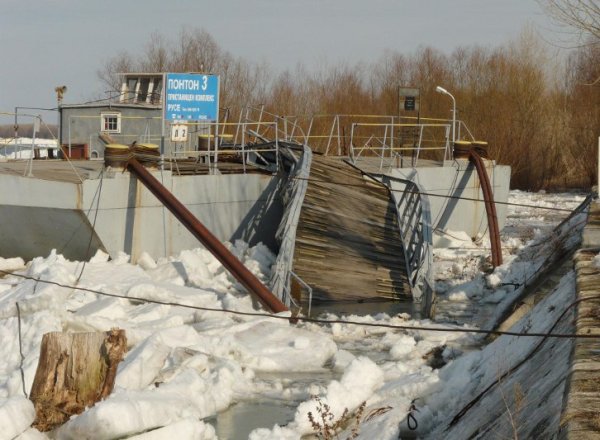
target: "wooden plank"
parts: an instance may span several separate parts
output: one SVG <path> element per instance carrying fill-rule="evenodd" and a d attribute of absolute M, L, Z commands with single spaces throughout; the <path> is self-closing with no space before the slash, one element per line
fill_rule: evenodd
<path fill-rule="evenodd" d="M 313 161 L 311 173 L 298 227 L 294 265 L 294 270 L 315 289 L 315 298 L 343 301 L 350 299 L 396 298 L 410 296 L 405 269 L 403 248 L 397 224 L 396 211 L 385 188 L 364 178 L 359 171 L 336 159 L 317 157 Z M 339 182 L 349 183 L 353 186 L 342 186 Z"/>
<path fill-rule="evenodd" d="M 568 392 L 561 420 L 561 438 L 568 440 L 589 439 L 600 439 L 600 353 L 597 340 L 581 339 L 575 342 L 571 363 Z M 594 259 L 597 254 L 597 249 L 584 249 L 577 252 L 575 256 L 575 264 L 577 276 L 577 299 L 580 300 L 597 295 L 600 284 L 600 270 L 594 263 Z M 576 310 L 576 334 L 600 334 L 600 316 L 598 312 L 599 301 L 594 300 L 577 303 Z M 598 221 L 598 213 L 592 209 L 588 223 Z"/>

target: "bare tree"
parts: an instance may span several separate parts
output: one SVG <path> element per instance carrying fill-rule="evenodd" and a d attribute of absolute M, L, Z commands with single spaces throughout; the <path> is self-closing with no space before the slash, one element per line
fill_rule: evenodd
<path fill-rule="evenodd" d="M 195 28 L 190 29 L 182 28 L 176 40 L 170 40 L 157 32 L 152 33 L 143 50 L 138 53 L 121 52 L 106 61 L 97 74 L 100 80 L 112 91 L 120 91 L 120 81 L 119 74 L 123 73 L 144 72 L 197 72 L 218 73 L 221 77 L 221 101 L 226 106 L 244 105 L 255 100 L 264 98 L 265 92 L 268 82 L 268 70 L 266 66 L 247 62 L 240 58 L 235 58 L 230 54 L 222 49 L 210 34 L 204 30 Z"/>
<path fill-rule="evenodd" d="M 188 72 L 203 72 L 212 73 L 218 69 L 219 60 L 223 57 L 222 51 L 217 43 L 209 33 L 202 29 L 194 29 L 190 30 L 184 28 L 180 33 L 179 38 L 175 45 L 173 59 L 169 68 L 173 71 Z"/>
<path fill-rule="evenodd" d="M 126 52 L 120 52 L 114 57 L 108 60 L 97 72 L 98 77 L 105 86 L 107 86 L 109 91 L 120 91 L 120 81 L 119 74 L 129 72 L 135 71 L 135 64 L 130 54 Z"/>
<path fill-rule="evenodd" d="M 489 142 L 489 155 L 501 163 L 512 165 L 512 185 L 517 188 L 530 189 L 588 185 L 595 178 L 596 166 L 589 158 L 594 154 L 600 129 L 600 44 L 587 44 L 576 49 L 563 69 L 552 65 L 552 57 L 532 29 L 526 28 L 517 40 L 495 48 L 474 46 L 458 48 L 450 55 L 430 47 L 422 48 L 408 55 L 389 50 L 375 64 L 325 65 L 309 70 L 300 64 L 282 73 L 275 73 L 267 62 L 249 62 L 222 49 L 209 33 L 200 29 L 183 29 L 173 40 L 153 33 L 144 49 L 133 54 L 123 52 L 108 60 L 98 74 L 105 84 L 117 90 L 119 85 L 117 73 L 136 72 L 176 72 L 203 71 L 220 75 L 220 104 L 235 119 L 249 105 L 263 104 L 268 112 L 280 115 L 291 115 L 299 120 L 309 121 L 312 114 L 345 114 L 396 115 L 398 111 L 398 86 L 420 87 L 420 109 L 423 116 L 447 119 L 451 117 L 451 102 L 434 90 L 440 85 L 452 91 L 458 104 L 458 115 L 478 138 Z M 312 126 L 312 133 L 328 133 L 331 129 L 331 119 L 317 118 Z M 550 5 L 573 5 L 576 0 L 537 0 Z M 325 144 L 315 137 L 311 141 L 311 147 L 324 152 Z M 587 40 L 598 43 L 598 37 L 588 33 Z M 591 0 L 581 3 L 597 9 Z"/>
<path fill-rule="evenodd" d="M 163 35 L 157 32 L 153 32 L 150 36 L 150 41 L 146 44 L 144 53 L 138 63 L 141 71 L 148 72 L 165 72 L 169 63 L 169 49 L 168 44 Z"/>
<path fill-rule="evenodd" d="M 587 40 L 587 36 L 593 36 L 592 42 L 596 44 L 600 43 L 600 3 L 596 0 L 537 0 L 549 15 L 559 23 L 567 26 L 573 29 L 581 36 L 583 41 Z"/>

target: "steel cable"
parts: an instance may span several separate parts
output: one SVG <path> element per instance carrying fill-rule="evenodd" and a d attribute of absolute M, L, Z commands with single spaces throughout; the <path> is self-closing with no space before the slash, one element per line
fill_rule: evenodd
<path fill-rule="evenodd" d="M 99 290 L 65 284 L 53 281 L 40 279 L 7 271 L 0 270 L 0 274 L 10 275 L 20 278 L 57 286 L 63 288 L 93 293 L 103 296 L 126 299 L 132 301 L 187 308 L 195 310 L 265 318 L 329 325 L 334 324 L 343 324 L 360 326 L 401 330 L 458 333 L 466 333 L 490 335 L 501 335 L 523 337 L 537 337 L 565 339 L 600 339 L 600 335 L 584 334 L 540 333 L 526 333 L 506 331 L 486 330 L 471 328 L 453 328 L 415 325 L 400 325 L 364 322 L 341 319 L 320 319 L 301 316 L 285 316 L 281 314 L 272 314 L 256 312 L 244 312 L 230 309 L 195 306 L 186 304 L 167 301 L 154 300 L 140 297 L 100 291 Z M 600 300 L 600 295 L 580 299 L 572 303 L 566 310 L 583 301 Z"/>

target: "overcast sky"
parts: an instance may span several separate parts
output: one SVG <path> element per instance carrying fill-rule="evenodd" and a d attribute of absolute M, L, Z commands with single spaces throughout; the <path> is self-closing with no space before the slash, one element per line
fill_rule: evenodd
<path fill-rule="evenodd" d="M 55 85 L 68 85 L 64 103 L 83 102 L 104 93 L 95 73 L 109 57 L 123 50 L 133 53 L 143 47 L 152 31 L 175 37 L 183 26 L 204 28 L 214 37 L 222 49 L 247 59 L 265 60 L 276 69 L 293 68 L 299 61 L 310 68 L 325 64 L 369 62 L 379 59 L 387 49 L 410 53 L 420 46 L 432 46 L 448 53 L 458 46 L 478 44 L 488 46 L 500 45 L 517 36 L 527 23 L 533 24 L 543 35 L 550 33 L 548 20 L 534 0 L 213 0 L 105 0 L 96 2 L 83 0 L 2 0 L 0 23 L 2 62 L 0 69 L 0 111 L 14 111 L 14 106 L 51 107 L 56 106 Z"/>

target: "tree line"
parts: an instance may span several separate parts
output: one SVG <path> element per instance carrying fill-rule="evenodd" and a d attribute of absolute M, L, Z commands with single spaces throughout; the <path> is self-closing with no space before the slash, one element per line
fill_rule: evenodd
<path fill-rule="evenodd" d="M 488 141 L 490 156 L 498 162 L 512 166 L 512 187 L 522 189 L 590 188 L 597 180 L 597 148 L 600 129 L 600 41 L 595 35 L 587 36 L 586 43 L 572 50 L 568 56 L 559 59 L 531 29 L 525 29 L 517 39 L 497 47 L 462 46 L 448 54 L 431 47 L 421 47 L 410 53 L 387 51 L 374 63 L 341 64 L 312 71 L 299 63 L 295 68 L 278 72 L 266 63 L 252 62 L 223 50 L 212 36 L 202 29 L 183 29 L 173 41 L 157 33 L 152 34 L 143 50 L 134 54 L 123 52 L 108 60 L 98 72 L 99 78 L 114 91 L 120 89 L 119 72 L 208 72 L 218 74 L 221 80 L 220 105 L 226 109 L 261 103 L 271 112 L 280 115 L 341 114 L 398 115 L 398 87 L 418 87 L 420 91 L 420 114 L 428 117 L 451 118 L 451 102 L 434 90 L 439 85 L 452 92 L 457 101 L 457 117 L 463 120 L 478 139 Z"/>
<path fill-rule="evenodd" d="M 36 133 L 36 138 L 47 139 L 55 139 L 57 135 L 57 125 L 51 124 L 43 124 Z M 0 127 L 0 137 L 5 138 L 10 138 L 14 137 L 15 132 L 15 128 L 14 124 L 2 124 Z M 33 130 L 34 126 L 30 123 L 26 123 L 24 124 L 19 124 L 18 133 L 20 137 L 33 137 Z"/>

